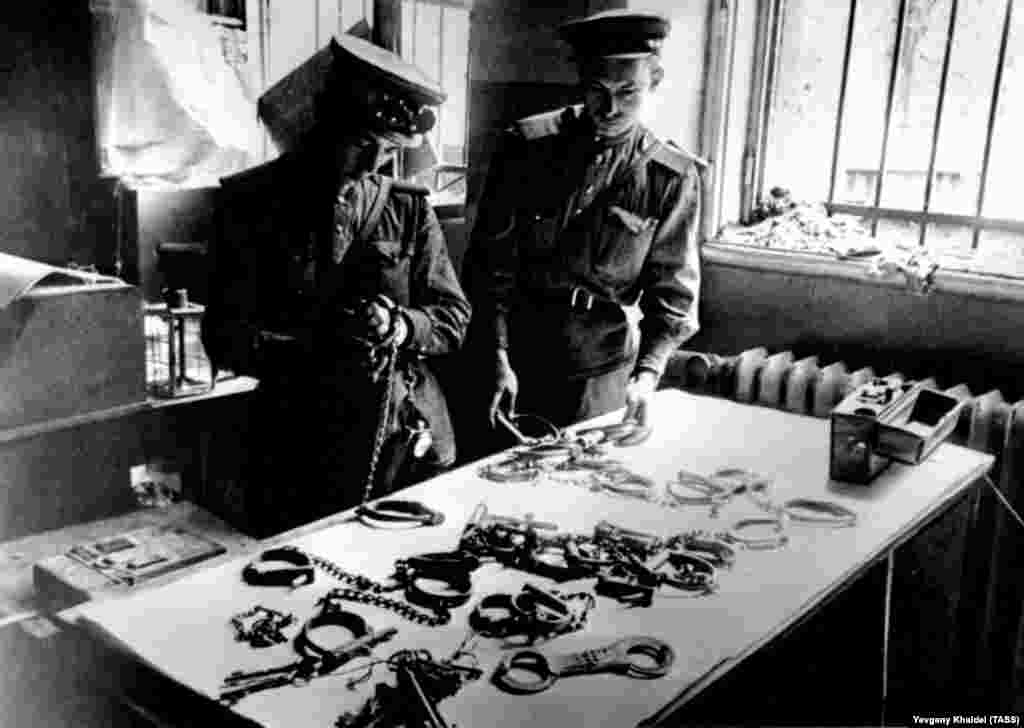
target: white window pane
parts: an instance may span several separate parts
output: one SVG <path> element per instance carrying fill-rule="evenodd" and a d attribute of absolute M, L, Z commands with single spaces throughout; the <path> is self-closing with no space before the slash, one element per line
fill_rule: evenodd
<path fill-rule="evenodd" d="M 765 163 L 765 190 L 778 186 L 789 188 L 797 200 L 821 201 L 827 198 L 829 169 L 832 153 L 848 7 L 846 2 L 821 2 L 817 0 L 791 0 L 786 3 L 781 35 L 777 75 L 770 111 Z"/>
<path fill-rule="evenodd" d="M 941 72 L 946 45 L 952 4 L 951 0 L 910 0 L 900 49 L 898 71 L 894 91 L 889 141 L 887 149 L 886 176 L 883 184 L 881 206 L 918 210 L 923 208 L 927 175 L 938 102 Z"/>
<path fill-rule="evenodd" d="M 1016 0 L 1013 10 L 1013 20 L 1009 37 L 995 125 L 991 158 L 983 211 L 984 216 L 1024 220 L 1024 207 L 1021 203 L 1020 175 L 1024 158 L 1024 147 L 1021 143 L 1021 132 L 1024 128 L 1024 1 Z"/>
<path fill-rule="evenodd" d="M 440 80 L 448 98 L 444 105 L 441 128 L 441 148 L 438 154 L 444 164 L 465 164 L 466 113 L 468 58 L 469 13 L 466 9 L 449 7 L 444 10 L 444 19 L 445 33 L 443 54 L 443 76 Z"/>
<path fill-rule="evenodd" d="M 973 215 L 976 211 L 978 188 L 1003 17 L 1006 0 L 974 0 L 959 2 L 958 18 L 951 55 L 947 94 L 941 125 L 936 161 L 936 175 L 930 209 L 939 212 Z"/>
<path fill-rule="evenodd" d="M 972 263 L 972 269 L 978 272 L 1001 276 L 1024 277 L 1024 234 L 1006 231 L 992 230 L 986 230 L 981 233 L 978 247 Z"/>
<path fill-rule="evenodd" d="M 876 238 L 881 242 L 889 244 L 897 244 L 902 246 L 915 247 L 919 245 L 920 237 L 920 224 L 914 221 L 890 219 L 880 219 L 878 222 Z"/>
<path fill-rule="evenodd" d="M 973 256 L 973 228 L 962 225 L 951 225 L 930 223 L 927 228 L 926 245 L 929 252 L 940 258 L 942 267 L 961 268 L 968 266 L 970 260 Z"/>
<path fill-rule="evenodd" d="M 855 204 L 873 205 L 877 193 L 878 171 L 885 125 L 885 107 L 892 62 L 899 0 L 877 0 L 870 2 L 858 2 L 850 65 L 835 193 L 836 201 Z"/>

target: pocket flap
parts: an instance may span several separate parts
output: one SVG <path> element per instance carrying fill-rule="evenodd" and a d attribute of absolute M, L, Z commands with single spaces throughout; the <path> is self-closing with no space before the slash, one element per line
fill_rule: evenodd
<path fill-rule="evenodd" d="M 635 234 L 639 234 L 648 230 L 656 223 L 656 219 L 650 217 L 644 218 L 616 205 L 613 205 L 608 208 L 610 214 L 617 219 L 631 232 Z"/>

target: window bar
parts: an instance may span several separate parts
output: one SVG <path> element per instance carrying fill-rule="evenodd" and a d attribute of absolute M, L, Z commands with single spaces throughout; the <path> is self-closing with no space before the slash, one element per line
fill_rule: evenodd
<path fill-rule="evenodd" d="M 950 15 L 939 86 L 937 104 L 934 123 L 924 197 L 923 210 L 927 213 L 930 209 L 936 161 L 946 94 L 952 48 L 953 44 L 958 13 L 958 0 L 951 0 Z M 924 247 L 926 243 L 927 229 L 927 224 L 921 224 L 919 231 L 919 246 Z"/>
<path fill-rule="evenodd" d="M 850 0 L 850 6 L 845 43 L 835 127 L 835 132 L 830 172 L 828 199 L 829 204 L 834 202 L 836 183 L 844 117 L 853 41 L 856 20 L 857 0 Z"/>
<path fill-rule="evenodd" d="M 412 34 L 411 32 L 412 45 L 409 58 L 414 65 L 418 65 L 417 57 L 416 57 L 418 34 L 419 27 L 418 22 L 419 0 L 412 0 Z"/>
<path fill-rule="evenodd" d="M 871 231 L 872 237 L 876 237 L 879 219 L 877 212 L 881 202 L 884 179 L 886 171 L 887 154 L 891 130 L 893 106 L 896 82 L 898 75 L 900 57 L 908 7 L 908 0 L 900 0 L 895 38 L 893 48 L 893 57 L 890 72 L 885 109 L 885 118 L 878 174 L 873 207 L 875 211 L 872 218 Z"/>
<path fill-rule="evenodd" d="M 987 132 L 980 175 L 976 211 L 976 215 L 979 220 L 983 213 L 987 180 L 991 156 L 992 144 L 1004 69 L 1012 18 L 1013 0 L 1007 0 L 1004 21 L 989 113 Z M 972 250 L 976 250 L 979 246 L 981 229 L 977 220 L 973 231 Z"/>
<path fill-rule="evenodd" d="M 757 144 L 756 177 L 753 188 L 754 199 L 750 200 L 743 212 L 750 214 L 763 196 L 765 164 L 763 151 L 767 148 L 771 108 L 776 83 L 777 57 L 781 44 L 782 27 L 785 14 L 785 0 L 772 0 L 767 10 L 769 16 L 768 23 L 770 30 L 767 46 L 759 58 L 764 59 L 765 74 L 761 90 L 761 108 L 758 112 L 761 120 Z"/>
<path fill-rule="evenodd" d="M 438 49 L 438 76 L 437 81 L 443 88 L 444 82 L 445 40 L 445 3 L 441 2 L 439 6 L 439 26 Z M 437 141 L 436 156 L 440 163 L 444 163 L 443 154 L 443 138 L 442 134 L 443 124 L 443 103 L 437 106 L 436 131 L 436 139 Z"/>

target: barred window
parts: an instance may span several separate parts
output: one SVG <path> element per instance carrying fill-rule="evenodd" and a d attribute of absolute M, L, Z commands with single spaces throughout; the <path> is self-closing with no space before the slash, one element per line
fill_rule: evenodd
<path fill-rule="evenodd" d="M 417 181 L 431 188 L 434 193 L 432 200 L 439 210 L 449 205 L 461 207 L 466 195 L 468 69 L 470 11 L 468 4 L 452 0 L 402 0 L 401 33 L 401 54 L 439 81 L 447 96 L 446 102 L 437 110 L 438 122 L 427 138 L 437 162 L 416 176 Z"/>
<path fill-rule="evenodd" d="M 824 202 L 830 212 L 857 216 L 872 234 L 922 246 L 941 257 L 943 267 L 1024 278 L 1024 207 L 1017 178 L 1024 156 L 1017 138 L 1024 123 L 1024 0 L 770 0 L 771 9 L 761 27 L 767 57 L 761 145 L 746 182 L 753 190 L 748 199 L 763 199 L 773 187 L 787 188 L 797 200 Z"/>

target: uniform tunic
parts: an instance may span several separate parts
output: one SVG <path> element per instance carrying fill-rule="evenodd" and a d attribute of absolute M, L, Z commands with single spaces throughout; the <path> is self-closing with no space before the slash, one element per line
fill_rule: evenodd
<path fill-rule="evenodd" d="M 640 124 L 614 140 L 597 138 L 579 106 L 523 119 L 507 131 L 492 163 L 463 270 L 463 281 L 474 307 L 473 343 L 485 351 L 505 346 L 520 381 L 520 410 L 547 414 L 560 425 L 621 406 L 628 374 L 644 368 L 661 375 L 671 352 L 698 330 L 700 168 L 703 162 L 672 145 L 660 142 Z"/>
<path fill-rule="evenodd" d="M 213 291 L 203 326 L 203 341 L 215 365 L 260 378 L 260 385 L 252 424 L 248 494 L 252 518 L 275 531 L 361 502 L 384 386 L 370 382 L 364 366 L 365 352 L 351 338 L 367 332 L 352 329 L 349 311 L 360 300 L 382 294 L 404 308 L 412 329 L 399 357 L 399 390 L 408 382 L 419 409 L 426 415 L 435 441 L 425 461 L 438 468 L 454 461 L 454 438 L 443 394 L 427 363 L 433 357 L 454 351 L 462 344 L 471 311 L 450 262 L 440 226 L 422 190 L 373 175 L 343 186 L 312 171 L 318 166 L 291 154 L 223 181 Z M 378 223 L 367 230 L 367 219 L 379 196 L 386 195 Z M 387 413 L 393 424 L 398 413 L 393 407 Z M 382 461 L 378 475 L 391 465 Z"/>

